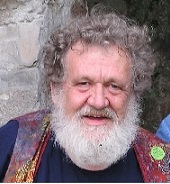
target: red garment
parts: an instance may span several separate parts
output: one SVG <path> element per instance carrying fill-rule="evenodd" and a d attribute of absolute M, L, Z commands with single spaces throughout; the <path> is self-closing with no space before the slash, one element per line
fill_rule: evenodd
<path fill-rule="evenodd" d="M 142 172 L 144 182 L 151 183 L 151 182 L 156 183 L 161 182 L 170 182 L 170 145 L 163 142 L 158 138 L 151 133 L 141 128 L 137 135 L 136 139 L 133 145 L 137 158 L 140 168 Z M 152 152 L 155 148 L 155 152 L 153 155 Z M 163 154 L 162 156 L 160 155 Z"/>
<path fill-rule="evenodd" d="M 8 170 L 5 175 L 4 182 L 33 182 L 34 177 L 39 166 L 40 161 L 50 136 L 50 131 L 49 110 L 42 110 L 22 116 L 16 119 L 19 123 L 19 128 L 17 137 L 13 153 Z M 135 151 L 137 158 L 143 177 L 144 182 L 150 183 L 151 182 L 170 182 L 170 145 L 164 143 L 159 139 L 154 136 L 154 135 L 143 129 L 139 129 L 136 139 L 133 144 L 133 147 Z"/>

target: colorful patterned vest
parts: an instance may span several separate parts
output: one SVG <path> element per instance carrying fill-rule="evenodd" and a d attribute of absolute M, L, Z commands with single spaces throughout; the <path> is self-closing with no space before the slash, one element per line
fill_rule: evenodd
<path fill-rule="evenodd" d="M 50 136 L 50 131 L 49 110 L 42 110 L 32 113 L 16 118 L 19 123 L 19 128 L 14 149 L 10 163 L 3 182 L 33 182 L 35 176 L 40 163 L 42 155 L 45 149 Z M 137 158 L 143 177 L 144 182 L 150 183 L 151 182 L 170 182 L 170 145 L 164 143 L 159 139 L 154 136 L 154 135 L 143 129 L 140 129 L 138 133 L 137 137 L 133 144 L 133 147 L 135 151 Z"/>

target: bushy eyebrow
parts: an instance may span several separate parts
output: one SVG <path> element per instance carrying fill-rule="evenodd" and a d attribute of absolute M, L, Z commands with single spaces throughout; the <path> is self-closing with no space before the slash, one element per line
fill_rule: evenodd
<path fill-rule="evenodd" d="M 90 77 L 86 76 L 79 76 L 75 78 L 74 78 L 72 82 L 75 83 L 82 81 L 94 82 Z"/>
<path fill-rule="evenodd" d="M 86 81 L 93 83 L 98 82 L 92 79 L 94 78 L 88 76 L 84 75 L 85 76 L 79 76 L 74 79 L 73 78 L 73 82 Z M 106 81 L 101 82 L 104 84 L 114 83 L 121 84 L 123 85 L 122 82 L 121 83 L 118 79 L 112 78 L 110 78 Z"/>

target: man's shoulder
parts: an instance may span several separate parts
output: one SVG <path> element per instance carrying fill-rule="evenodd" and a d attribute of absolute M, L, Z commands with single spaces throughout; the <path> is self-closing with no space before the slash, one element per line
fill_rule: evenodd
<path fill-rule="evenodd" d="M 150 143 L 155 144 L 153 143 L 162 144 L 166 144 L 166 143 L 154 134 L 147 130 L 142 128 L 140 128 L 137 133 L 137 134 L 136 138 L 135 143 L 141 144 L 139 143 L 146 144 L 152 144 Z"/>
<path fill-rule="evenodd" d="M 142 155 L 147 157 L 148 156 L 152 158 L 154 160 L 163 160 L 167 154 L 169 158 L 170 156 L 170 144 L 168 144 L 162 140 L 154 134 L 150 132 L 147 130 L 141 128 L 138 132 L 136 138 L 136 140 L 134 142 L 134 147 L 136 150 L 140 150 L 138 152 L 138 154 L 142 154 Z"/>
<path fill-rule="evenodd" d="M 47 116 L 50 112 L 50 110 L 46 109 L 41 109 L 43 110 L 34 111 L 36 112 L 31 112 L 21 116 L 19 116 L 13 119 L 16 120 L 20 123 L 24 123 L 35 122 L 35 121 L 37 122 L 41 122 L 45 116 Z"/>
<path fill-rule="evenodd" d="M 36 168 L 35 167 L 40 163 L 39 161 L 44 151 L 48 141 L 50 137 L 49 118 L 49 110 L 40 110 L 35 112 L 34 112 L 15 118 L 15 121 L 19 122 L 18 123 L 18 131 L 16 141 L 14 147 L 13 152 L 6 176 L 7 177 L 3 180 L 6 182 L 14 182 L 16 178 L 14 174 L 12 173 L 19 172 L 17 175 L 17 181 L 20 182 L 24 180 L 23 174 L 27 175 L 29 176 L 33 174 Z M 22 157 L 18 158 L 18 155 Z M 28 181 L 29 181 L 29 177 L 28 176 Z M 29 168 L 28 170 L 25 168 Z M 20 170 L 22 171 L 20 174 Z"/>
<path fill-rule="evenodd" d="M 48 109 L 44 109 L 42 110 L 37 110 L 39 111 L 29 113 L 22 116 L 20 116 L 14 119 L 17 120 L 19 123 L 18 136 L 19 137 L 17 138 L 21 140 L 26 138 L 24 137 L 28 137 L 31 138 L 34 142 L 34 138 L 36 140 L 40 139 L 41 135 L 48 129 L 49 130 L 50 119 L 49 117 L 50 111 Z M 33 135 L 35 136 L 32 136 Z"/>
<path fill-rule="evenodd" d="M 164 142 L 153 134 L 146 130 L 142 129 L 140 129 L 137 134 L 136 139 L 133 146 L 135 151 L 138 162 L 146 182 L 165 182 L 169 181 L 170 175 L 170 168 L 169 164 L 170 154 L 170 145 Z"/>
<path fill-rule="evenodd" d="M 24 135 L 25 134 L 27 133 L 29 134 L 33 133 L 40 129 L 44 126 L 43 123 L 48 121 L 43 119 L 47 118 L 49 123 L 49 115 L 50 111 L 46 109 L 42 109 L 44 110 L 39 110 L 35 112 L 28 113 L 24 115 L 13 118 L 7 122 L 7 123 L 0 127 L 0 135 L 1 143 L 4 142 L 11 142 L 11 140 L 15 140 L 18 134 L 18 132 L 22 131 Z"/>
<path fill-rule="evenodd" d="M 45 116 L 49 116 L 50 112 L 50 110 L 46 109 L 41 109 L 43 110 L 39 110 L 34 112 L 30 112 L 26 114 L 13 118 L 7 122 L 7 123 L 0 127 L 0 132 L 3 132 L 7 130 L 9 131 L 10 129 L 14 129 L 18 128 L 20 124 L 24 124 L 29 125 L 28 123 L 35 122 L 33 123 L 37 122 L 37 123 L 42 121 L 43 120 Z"/>
<path fill-rule="evenodd" d="M 13 147 L 14 144 L 17 136 L 19 124 L 18 121 L 15 120 L 11 120 L 8 122 L 0 128 L 0 151 L 1 155 L 3 150 L 4 151 L 8 149 L 8 150 L 12 149 L 10 148 Z"/>
<path fill-rule="evenodd" d="M 4 134 L 5 136 L 6 132 L 7 132 L 16 130 L 14 131 L 17 131 L 19 125 L 17 120 L 11 120 L 7 122 L 7 123 L 0 127 L 0 135 L 3 135 Z"/>

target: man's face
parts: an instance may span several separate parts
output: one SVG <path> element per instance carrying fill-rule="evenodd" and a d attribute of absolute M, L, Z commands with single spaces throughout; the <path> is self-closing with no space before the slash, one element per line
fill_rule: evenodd
<path fill-rule="evenodd" d="M 66 72 L 65 79 L 62 85 L 58 90 L 56 85 L 51 85 L 52 97 L 54 104 L 54 108 L 52 112 L 51 127 L 55 134 L 55 140 L 65 151 L 65 152 L 74 163 L 81 168 L 89 170 L 102 170 L 108 167 L 112 164 L 116 162 L 125 155 L 131 146 L 132 142 L 135 138 L 138 127 L 138 120 L 139 106 L 131 92 L 131 64 L 126 54 L 121 50 L 116 47 L 111 47 L 106 49 L 96 46 L 92 46 L 84 47 L 80 44 L 76 44 L 73 48 L 69 50 L 66 56 Z"/>
<path fill-rule="evenodd" d="M 126 111 L 127 105 L 131 91 L 131 64 L 126 53 L 122 50 L 115 46 L 105 49 L 101 47 L 97 46 L 84 46 L 80 43 L 77 43 L 73 48 L 69 50 L 66 56 L 66 73 L 65 80 L 62 87 L 63 94 L 64 100 L 64 105 L 66 116 L 72 118 L 79 109 L 86 107 L 91 107 L 97 110 L 108 108 L 114 111 L 119 119 L 123 119 L 125 115 Z M 110 124 L 110 119 L 104 114 L 99 114 L 91 113 L 91 115 L 83 116 L 82 117 L 83 122 L 90 126 L 98 126 L 108 124 Z M 53 101 L 57 104 L 54 96 Z"/>

